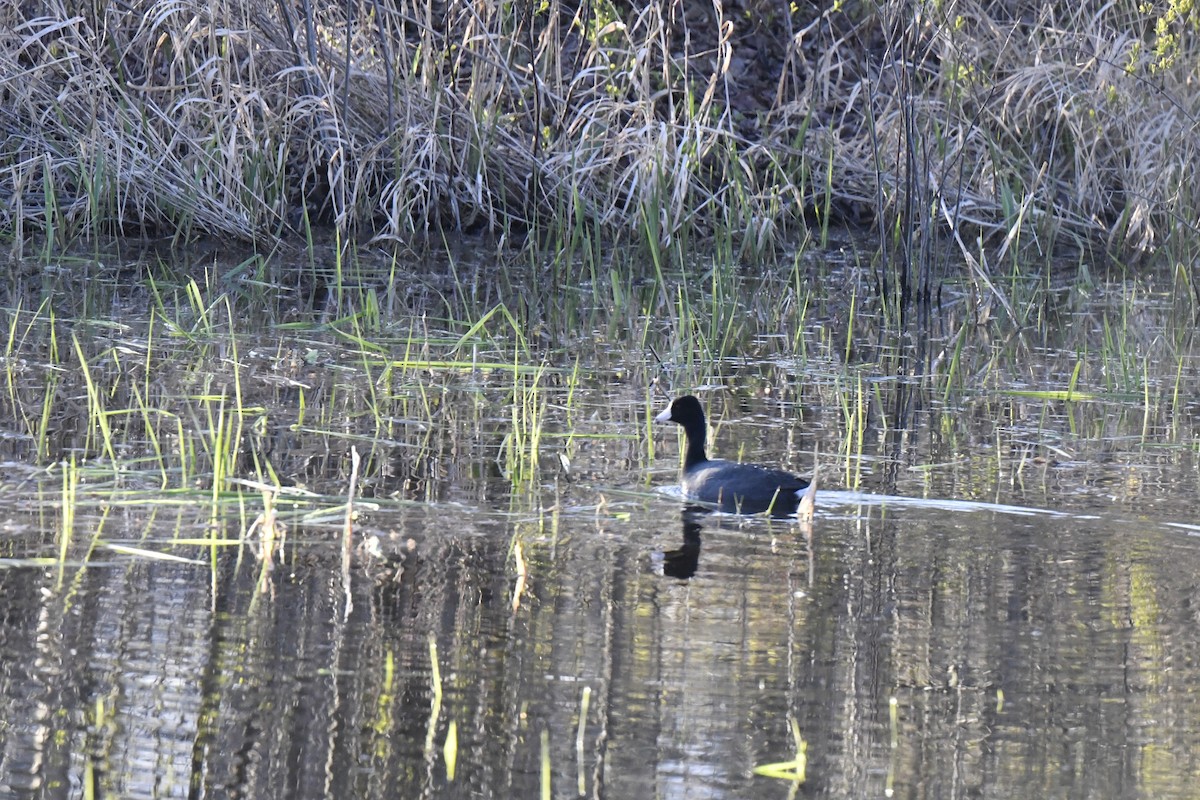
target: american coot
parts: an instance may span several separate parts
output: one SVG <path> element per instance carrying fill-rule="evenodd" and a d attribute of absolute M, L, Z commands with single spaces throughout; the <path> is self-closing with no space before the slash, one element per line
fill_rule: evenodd
<path fill-rule="evenodd" d="M 702 408 L 696 397 L 688 395 L 675 399 L 670 406 L 656 417 L 656 422 L 674 422 L 684 427 L 687 443 L 681 485 L 685 499 L 713 505 L 722 511 L 732 513 L 755 514 L 769 511 L 773 516 L 788 516 L 794 513 L 809 486 L 809 481 L 782 470 L 707 458 L 705 450 L 706 422 Z"/>

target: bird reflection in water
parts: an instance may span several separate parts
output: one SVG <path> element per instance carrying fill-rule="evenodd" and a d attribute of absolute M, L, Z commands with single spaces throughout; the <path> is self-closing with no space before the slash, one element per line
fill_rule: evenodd
<path fill-rule="evenodd" d="M 697 570 L 701 548 L 701 538 L 700 533 L 702 526 L 699 519 L 710 511 L 704 507 L 688 505 L 682 512 L 683 545 L 679 548 L 652 554 L 652 560 L 657 571 L 665 576 L 685 580 L 691 578 Z"/>
<path fill-rule="evenodd" d="M 712 509 L 703 506 L 689 504 L 684 507 L 681 515 L 683 539 L 682 546 L 676 549 L 652 553 L 651 558 L 655 571 L 667 577 L 683 580 L 688 580 L 694 576 L 698 568 L 702 543 L 701 538 L 702 520 L 705 515 L 712 513 Z M 808 584 L 812 586 L 814 563 L 811 504 L 816 492 L 808 493 L 806 510 L 802 502 L 801 512 L 808 510 L 797 521 L 796 526 L 807 542 L 808 572 Z"/>

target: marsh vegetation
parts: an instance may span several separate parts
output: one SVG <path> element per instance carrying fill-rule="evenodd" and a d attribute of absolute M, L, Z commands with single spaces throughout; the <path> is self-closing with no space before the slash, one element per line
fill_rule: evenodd
<path fill-rule="evenodd" d="M 420 242 L 444 228 L 482 229 L 580 257 L 598 241 L 727 241 L 743 254 L 766 254 L 839 220 L 877 220 L 881 239 L 902 238 L 888 271 L 919 270 L 937 256 L 932 233 L 958 237 L 972 259 L 1004 260 L 1105 240 L 1125 256 L 1170 246 L 1191 252 L 1199 209 L 1191 178 L 1197 158 L 1194 11 L 1186 5 L 1119 2 L 1098 7 L 964 2 L 830 5 L 553 2 L 537 4 L 365 3 L 282 6 L 270 3 L 7 4 L 0 12 L 0 64 L 7 143 L 0 157 L 5 220 L 19 237 L 40 230 L 53 242 L 84 234 L 151 231 L 185 240 L 209 234 L 265 243 L 332 222 L 346 238 Z"/>

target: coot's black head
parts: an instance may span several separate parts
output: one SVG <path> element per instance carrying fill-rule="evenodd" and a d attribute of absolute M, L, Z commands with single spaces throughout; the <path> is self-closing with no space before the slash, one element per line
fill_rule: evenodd
<path fill-rule="evenodd" d="M 707 430 L 704 413 L 698 400 L 693 396 L 687 395 L 675 399 L 670 406 L 656 417 L 657 422 L 673 422 L 683 426 L 686 435 L 687 445 L 684 463 L 685 469 L 691 469 L 696 465 L 706 462 L 705 444 Z"/>
<path fill-rule="evenodd" d="M 705 417 L 701 406 L 697 398 L 691 395 L 686 395 L 675 399 L 670 406 L 656 417 L 656 422 L 674 422 L 686 428 L 697 426 L 703 427 L 705 423 Z"/>

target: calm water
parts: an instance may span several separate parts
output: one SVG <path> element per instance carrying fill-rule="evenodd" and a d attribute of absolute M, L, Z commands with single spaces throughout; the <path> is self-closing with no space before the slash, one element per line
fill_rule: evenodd
<path fill-rule="evenodd" d="M 1200 422 L 1170 386 L 1193 396 L 1200 364 L 1186 347 L 1136 394 L 1083 372 L 1091 398 L 1070 403 L 1009 392 L 1058 385 L 1079 360 L 1103 357 L 1046 341 L 1024 353 L 1022 372 L 993 377 L 951 402 L 864 367 L 852 374 L 868 388 L 856 396 L 815 328 L 808 357 L 730 363 L 690 377 L 709 408 L 718 454 L 809 470 L 817 451 L 823 488 L 812 526 L 692 512 L 674 494 L 680 435 L 647 423 L 661 401 L 649 384 L 659 367 L 643 353 L 594 347 L 536 358 L 543 439 L 530 480 L 513 480 L 516 385 L 536 378 L 490 369 L 454 370 L 427 363 L 385 379 L 375 360 L 405 356 L 399 343 L 367 356 L 325 332 L 251 337 L 197 354 L 186 341 L 162 347 L 168 372 L 150 406 L 197 412 L 181 426 L 154 428 L 165 450 L 211 439 L 232 361 L 240 362 L 245 424 L 231 477 L 258 481 L 268 460 L 283 486 L 304 487 L 315 496 L 275 501 L 287 535 L 269 560 L 254 522 L 264 505 L 257 490 L 232 482 L 213 497 L 210 476 L 135 466 L 115 474 L 78 418 L 53 425 L 46 453 L 27 434 L 46 388 L 35 363 L 7 360 L 10 382 L 0 487 L 0 795 L 8 797 L 872 797 L 1192 797 L 1200 768 L 1200 651 L 1194 581 L 1200 570 L 1196 451 Z M 352 444 L 364 453 L 348 571 L 343 576 L 342 523 Z M 754 767 L 796 758 L 795 726 L 807 756 L 804 784 L 753 774 Z M 847 459 L 848 396 L 865 397 L 866 431 Z M 148 323 L 133 323 L 110 339 L 144 358 Z M 132 389 L 113 377 L 109 408 L 134 408 Z M 64 377 L 55 392 L 82 408 L 87 393 Z M 363 416 L 357 403 L 373 388 L 387 413 Z M 73 453 L 81 466 L 73 494 L 63 487 Z M 279 338 L 298 355 L 283 370 Z M 65 496 L 78 506 L 66 537 Z"/>

